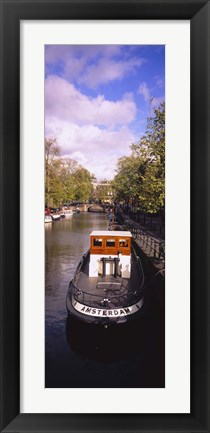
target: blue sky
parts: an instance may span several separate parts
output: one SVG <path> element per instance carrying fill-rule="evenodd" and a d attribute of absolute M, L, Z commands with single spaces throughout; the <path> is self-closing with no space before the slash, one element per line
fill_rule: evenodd
<path fill-rule="evenodd" d="M 147 117 L 154 107 L 159 105 L 165 98 L 165 46 L 153 45 L 148 46 L 112 45 L 47 45 L 45 49 L 45 131 L 46 137 L 55 137 L 61 148 L 62 155 L 76 160 L 91 172 L 100 180 L 105 178 L 109 179 L 114 178 L 117 160 L 121 157 L 130 153 L 130 144 L 138 142 L 145 130 Z"/>

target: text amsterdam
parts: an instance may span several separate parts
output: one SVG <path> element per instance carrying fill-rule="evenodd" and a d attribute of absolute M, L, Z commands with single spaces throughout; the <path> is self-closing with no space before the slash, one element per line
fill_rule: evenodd
<path fill-rule="evenodd" d="M 113 316 L 117 317 L 118 316 L 127 315 L 131 313 L 131 309 L 128 307 L 121 309 L 113 309 L 109 310 L 101 309 L 97 309 L 89 307 L 83 306 L 80 310 L 80 312 L 84 314 L 88 314 L 98 316 Z"/>

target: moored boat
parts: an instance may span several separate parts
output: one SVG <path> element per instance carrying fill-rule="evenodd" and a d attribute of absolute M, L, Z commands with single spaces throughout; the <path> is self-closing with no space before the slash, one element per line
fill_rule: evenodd
<path fill-rule="evenodd" d="M 45 223 L 52 223 L 53 222 L 52 217 L 51 215 L 46 214 L 45 217 Z"/>
<path fill-rule="evenodd" d="M 69 218 L 73 215 L 73 211 L 71 210 L 67 210 L 63 213 L 65 214 L 65 218 Z"/>
<path fill-rule="evenodd" d="M 132 240 L 132 234 L 128 231 L 93 231 L 90 235 L 90 249 L 83 256 L 76 270 L 74 277 L 70 282 L 66 300 L 67 309 L 69 314 L 83 321 L 104 325 L 124 323 L 132 318 L 137 317 L 143 305 L 144 272 L 139 258 L 136 253 Z"/>
<path fill-rule="evenodd" d="M 53 221 L 59 221 L 61 218 L 60 214 L 51 214 Z"/>
<path fill-rule="evenodd" d="M 79 214 L 80 213 L 80 209 L 78 208 L 74 208 L 72 212 L 74 213 L 72 214 Z"/>

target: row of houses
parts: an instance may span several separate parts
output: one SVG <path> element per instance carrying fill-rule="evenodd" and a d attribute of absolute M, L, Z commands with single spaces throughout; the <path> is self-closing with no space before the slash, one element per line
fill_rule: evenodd
<path fill-rule="evenodd" d="M 94 199 L 98 201 L 107 202 L 111 203 L 113 200 L 113 191 L 112 186 L 110 181 L 106 180 L 105 180 L 98 182 L 95 180 L 92 181 L 93 189 L 93 195 Z"/>

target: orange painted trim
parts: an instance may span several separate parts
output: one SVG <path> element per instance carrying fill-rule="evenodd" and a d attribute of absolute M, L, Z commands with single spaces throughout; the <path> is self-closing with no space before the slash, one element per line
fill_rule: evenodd
<path fill-rule="evenodd" d="M 117 236 L 105 235 L 107 236 L 91 236 L 91 240 L 90 253 L 92 254 L 96 254 L 103 255 L 101 254 L 108 255 L 116 255 L 120 252 L 124 255 L 130 255 L 131 249 L 131 239 L 127 237 L 122 236 L 122 238 L 120 238 Z M 109 247 L 111 246 L 106 247 L 106 240 L 109 239 L 114 239 L 115 241 L 115 246 L 113 247 Z M 94 239 L 102 239 L 102 246 L 94 246 Z M 119 244 L 120 239 L 124 239 L 125 239 L 129 246 L 125 247 L 121 246 Z"/>

